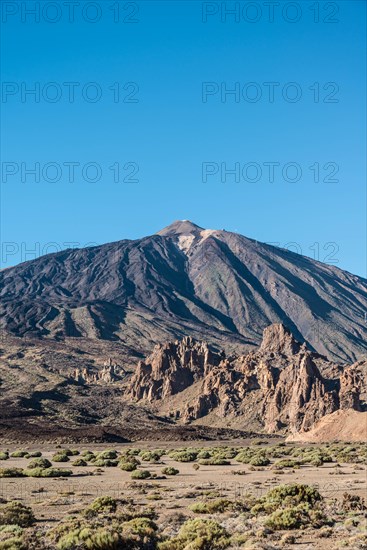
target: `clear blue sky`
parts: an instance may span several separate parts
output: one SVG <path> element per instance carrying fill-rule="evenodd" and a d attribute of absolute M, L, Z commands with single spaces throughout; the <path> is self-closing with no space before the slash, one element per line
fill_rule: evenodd
<path fill-rule="evenodd" d="M 59 22 L 51 23 L 45 19 L 55 17 L 51 10 L 36 24 L 29 15 L 8 13 L 2 25 L 2 80 L 14 94 L 2 98 L 2 162 L 13 162 L 20 172 L 4 179 L 4 163 L 2 187 L 2 267 L 33 257 L 24 253 L 25 248 L 49 251 L 66 243 L 101 243 L 151 234 L 177 219 L 190 219 L 201 226 L 236 231 L 261 241 L 298 244 L 303 253 L 314 257 L 315 243 L 319 243 L 318 259 L 336 258 L 339 267 L 366 277 L 366 152 L 365 69 L 366 3 L 362 1 L 338 1 L 339 12 L 335 16 L 320 2 L 320 23 L 314 23 L 315 13 L 309 9 L 315 2 L 301 1 L 302 14 L 299 22 L 289 23 L 277 10 L 271 23 L 263 1 L 257 3 L 263 11 L 258 22 L 250 23 L 243 15 L 237 24 L 232 17 L 222 22 L 220 14 L 208 15 L 206 24 L 202 22 L 202 1 L 138 1 L 139 13 L 121 1 L 120 22 L 113 22 L 112 1 L 101 1 L 101 20 L 93 24 L 81 18 L 81 8 L 76 8 L 74 23 L 68 22 L 68 13 L 64 7 Z M 221 183 L 218 173 L 202 181 L 202 162 L 225 163 L 229 168 L 255 161 L 265 170 L 259 182 L 235 181 L 233 176 Z M 202 82 L 224 83 L 229 88 L 254 81 L 261 88 L 262 98 L 255 103 L 230 96 L 222 103 L 219 92 L 202 101 Z M 41 88 L 52 81 L 63 87 L 61 100 L 54 103 L 28 96 L 24 103 L 12 83 L 30 88 L 38 82 Z M 63 167 L 59 182 L 35 181 L 31 175 L 21 182 L 22 162 L 28 167 L 39 161 L 41 168 L 51 161 Z M 297 163 L 303 168 L 300 182 L 287 182 L 276 170 L 274 182 L 270 183 L 263 162 Z M 79 166 L 71 183 L 64 162 L 97 163 L 103 170 L 100 182 L 84 181 Z M 119 161 L 124 176 L 135 167 L 122 168 L 128 162 L 139 164 L 138 182 L 114 182 L 110 166 Z M 140 91 L 131 86 L 122 93 L 139 102 L 114 104 L 111 84 L 135 82 Z M 101 101 L 88 103 L 79 92 L 87 82 L 97 82 L 102 91 Z M 283 85 L 295 81 L 302 92 L 302 99 L 294 104 L 282 98 Z M 338 183 L 321 181 L 331 170 L 322 168 L 328 161 L 339 165 Z M 69 102 L 64 82 L 79 82 L 74 103 Z M 323 85 L 334 81 L 339 87 L 335 103 L 324 103 L 323 99 L 334 90 Z M 273 103 L 269 103 L 265 82 L 279 82 Z M 309 166 L 320 163 L 321 182 L 316 183 Z M 320 82 L 320 100 L 317 104 L 309 87 Z M 324 23 L 323 18 L 338 19 L 337 23 Z M 135 23 L 123 22 L 123 18 L 139 20 Z M 247 18 L 257 16 L 250 11 Z"/>

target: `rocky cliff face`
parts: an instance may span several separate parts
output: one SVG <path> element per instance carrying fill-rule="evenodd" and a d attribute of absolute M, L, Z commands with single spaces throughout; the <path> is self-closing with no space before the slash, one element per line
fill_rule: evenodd
<path fill-rule="evenodd" d="M 132 381 L 129 391 L 131 397 L 139 400 L 144 399 L 151 401 L 162 399 L 180 392 L 207 375 L 211 367 L 219 363 L 220 356 L 210 351 L 207 344 L 202 342 L 197 342 L 192 338 L 186 336 L 183 340 L 156 346 L 145 362 L 139 362 L 136 373 Z"/>
<path fill-rule="evenodd" d="M 243 356 L 226 358 L 224 352 L 219 353 L 211 352 L 205 343 L 195 342 L 191 337 L 178 342 L 156 347 L 152 355 L 144 362 L 140 363 L 127 391 L 130 397 L 152 403 L 166 400 L 190 387 L 195 388 L 193 394 L 174 415 L 186 422 L 191 422 L 213 413 L 220 418 L 246 418 L 251 407 L 262 421 L 263 426 L 269 433 L 284 430 L 295 432 L 310 429 L 316 421 L 335 410 L 349 408 L 361 410 L 360 391 L 361 380 L 354 366 L 348 367 L 339 378 L 327 378 L 322 375 L 323 370 L 328 371 L 327 360 L 298 343 L 282 324 L 275 324 L 264 330 L 262 343 L 258 349 Z"/>

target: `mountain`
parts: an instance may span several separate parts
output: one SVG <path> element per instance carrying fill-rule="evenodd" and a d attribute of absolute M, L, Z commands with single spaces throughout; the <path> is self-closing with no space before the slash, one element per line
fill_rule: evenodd
<path fill-rule="evenodd" d="M 116 342 L 135 355 L 145 355 L 158 343 L 179 339 L 189 335 L 228 352 L 244 353 L 260 343 L 264 327 L 274 323 L 283 323 L 300 342 L 306 342 L 310 348 L 339 362 L 351 362 L 360 358 L 367 350 L 367 325 L 364 318 L 367 307 L 367 280 L 312 259 L 223 230 L 204 229 L 188 221 L 177 221 L 156 234 L 135 240 L 124 240 L 91 248 L 66 250 L 17 265 L 0 272 L 1 303 L 1 328 L 15 335 L 74 341 L 85 339 Z"/>

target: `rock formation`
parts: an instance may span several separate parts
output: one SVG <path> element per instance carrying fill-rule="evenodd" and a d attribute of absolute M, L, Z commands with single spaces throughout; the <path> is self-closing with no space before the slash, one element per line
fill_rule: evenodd
<path fill-rule="evenodd" d="M 193 391 L 180 410 L 175 412 L 173 416 L 187 423 L 200 419 L 212 413 L 221 418 L 247 417 L 250 409 L 260 418 L 265 431 L 272 432 L 286 430 L 290 432 L 307 431 L 322 417 L 339 409 L 361 410 L 360 395 L 361 378 L 353 366 L 346 368 L 339 378 L 325 378 L 321 373 L 322 368 L 327 371 L 326 358 L 308 350 L 306 346 L 297 342 L 288 329 L 281 324 L 275 324 L 265 329 L 260 347 L 244 356 L 226 358 L 224 352 L 217 353 L 210 350 L 207 344 L 188 338 L 168 344 L 156 346 L 151 356 L 144 362 L 140 362 L 127 390 L 127 395 L 133 399 L 158 404 L 191 387 Z"/>
<path fill-rule="evenodd" d="M 207 344 L 203 342 L 197 342 L 192 338 L 186 337 L 181 341 L 155 346 L 153 352 L 146 360 L 139 363 L 129 391 L 131 397 L 151 401 L 162 399 L 180 392 L 208 374 L 210 368 L 220 362 L 220 356 L 210 351 Z"/>
<path fill-rule="evenodd" d="M 109 358 L 108 360 L 104 362 L 102 368 L 96 372 L 92 371 L 87 367 L 75 369 L 73 373 L 72 378 L 80 384 L 111 383 L 121 380 L 122 377 L 125 373 L 124 369 L 120 367 Z"/>

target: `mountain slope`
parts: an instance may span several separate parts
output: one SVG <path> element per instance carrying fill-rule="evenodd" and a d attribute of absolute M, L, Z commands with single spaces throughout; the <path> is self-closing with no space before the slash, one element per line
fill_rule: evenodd
<path fill-rule="evenodd" d="M 140 353 L 146 353 L 157 343 L 182 337 L 188 334 L 198 339 L 206 340 L 219 347 L 241 352 L 260 343 L 263 328 L 278 321 L 287 326 L 298 340 L 307 342 L 312 348 L 334 360 L 351 362 L 367 351 L 367 326 L 365 322 L 367 307 L 367 281 L 335 267 L 225 231 L 205 230 L 188 221 L 176 222 L 154 235 L 136 240 L 125 240 L 87 249 L 69 250 L 39 258 L 2 271 L 0 275 L 2 328 L 17 335 L 42 336 L 54 338 L 81 337 L 119 341 Z"/>

